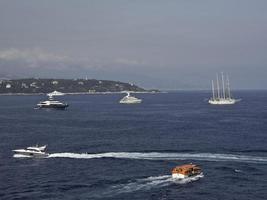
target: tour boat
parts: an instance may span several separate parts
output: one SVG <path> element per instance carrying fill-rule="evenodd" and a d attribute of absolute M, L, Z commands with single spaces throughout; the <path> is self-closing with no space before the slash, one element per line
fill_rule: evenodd
<path fill-rule="evenodd" d="M 172 171 L 172 178 L 181 179 L 189 177 L 198 175 L 202 173 L 201 168 L 199 166 L 192 164 L 184 164 L 186 165 L 176 166 Z"/>

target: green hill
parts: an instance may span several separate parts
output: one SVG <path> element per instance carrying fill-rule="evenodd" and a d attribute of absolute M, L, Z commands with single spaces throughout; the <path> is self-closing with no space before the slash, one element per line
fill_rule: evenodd
<path fill-rule="evenodd" d="M 47 93 L 51 92 L 55 90 L 66 93 L 83 93 L 106 92 L 110 92 L 131 91 L 142 92 L 146 91 L 146 90 L 133 84 L 120 82 L 116 81 L 102 80 L 98 80 L 92 79 L 88 80 L 82 79 L 38 79 L 33 78 L 29 79 L 25 79 L 5 80 L 0 80 L 0 93 L 29 93 Z"/>

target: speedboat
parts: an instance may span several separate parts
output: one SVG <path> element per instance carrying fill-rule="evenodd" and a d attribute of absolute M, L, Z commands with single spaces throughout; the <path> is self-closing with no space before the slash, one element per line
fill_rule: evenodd
<path fill-rule="evenodd" d="M 20 155 L 30 157 L 43 158 L 48 157 L 49 154 L 45 152 L 46 145 L 42 146 L 41 146 L 35 145 L 37 146 L 30 147 L 24 148 L 26 149 L 21 149 L 13 150 L 14 153 L 15 151 L 15 155 Z"/>
<path fill-rule="evenodd" d="M 119 103 L 124 104 L 135 104 L 143 102 L 142 101 L 142 99 L 139 99 L 133 96 L 132 97 L 128 91 L 127 94 L 127 95 L 121 99 Z"/>
<path fill-rule="evenodd" d="M 189 177 L 198 175 L 202 174 L 201 168 L 199 166 L 189 163 L 191 164 L 180 165 L 182 166 L 176 166 L 172 171 L 172 178 L 179 179 L 183 179 Z"/>
<path fill-rule="evenodd" d="M 66 109 L 69 105 L 66 103 L 61 102 L 53 99 L 53 96 L 49 96 L 49 99 L 45 101 L 42 101 L 37 104 L 37 108 L 46 108 L 61 109 Z"/>

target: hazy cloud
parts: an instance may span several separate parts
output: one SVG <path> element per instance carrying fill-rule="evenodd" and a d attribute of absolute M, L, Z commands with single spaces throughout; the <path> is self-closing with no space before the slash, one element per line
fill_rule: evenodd
<path fill-rule="evenodd" d="M 139 65 L 145 65 L 145 62 L 140 60 L 136 60 L 124 58 L 119 58 L 117 59 L 116 59 L 114 63 L 117 64 L 130 65 L 134 65 L 138 66 Z"/>
<path fill-rule="evenodd" d="M 51 53 L 45 52 L 42 50 L 38 48 L 32 49 L 22 49 L 24 50 L 12 48 L 10 49 L 0 51 L 0 60 L 9 61 L 21 61 L 29 63 L 36 63 L 41 62 L 39 63 L 46 62 L 67 62 L 71 60 L 66 56 L 59 55 Z"/>
<path fill-rule="evenodd" d="M 78 0 L 74 1 L 60 0 L 55 1 L 51 0 L 41 1 L 31 0 L 19 1 L 1 0 L 0 5 L 0 74 L 10 74 L 45 77 L 58 76 L 69 78 L 84 77 L 85 74 L 92 78 L 109 79 L 128 81 L 139 83 L 146 87 L 172 88 L 209 88 L 211 80 L 217 72 L 223 71 L 231 76 L 233 88 L 266 88 L 267 82 L 267 59 L 266 55 L 267 47 L 267 1 L 261 0 L 235 0 L 171 1 L 161 0 L 131 1 L 115 0 L 109 1 L 89 0 L 91 1 Z"/>
<path fill-rule="evenodd" d="M 21 49 L 11 48 L 4 50 L 0 50 L 0 62 L 3 61 L 6 63 L 16 63 L 20 62 L 24 64 L 24 67 L 28 67 L 32 68 L 37 67 L 50 67 L 47 65 L 55 65 L 55 64 L 63 66 L 67 68 L 77 68 L 78 65 L 80 68 L 89 69 L 102 69 L 109 68 L 107 69 L 116 68 L 121 68 L 129 66 L 141 66 L 146 65 L 144 61 L 137 60 L 125 58 L 109 59 L 95 59 L 97 58 L 92 59 L 88 57 L 78 58 L 74 56 L 73 57 L 54 53 L 49 52 L 45 51 L 40 48 L 26 49 Z"/>

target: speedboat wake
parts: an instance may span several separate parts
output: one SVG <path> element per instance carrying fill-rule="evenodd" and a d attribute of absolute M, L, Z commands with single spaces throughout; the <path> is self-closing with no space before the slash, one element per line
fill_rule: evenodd
<path fill-rule="evenodd" d="M 188 160 L 211 161 L 232 161 L 236 162 L 257 163 L 267 163 L 267 157 L 263 157 L 246 155 L 223 154 L 209 153 L 168 153 L 152 152 L 148 153 L 136 152 L 109 152 L 105 153 L 100 153 L 94 154 L 80 153 L 82 154 L 74 153 L 54 153 L 49 155 L 49 158 L 61 158 L 84 159 L 91 159 L 108 158 L 129 159 L 152 160 Z"/>
<path fill-rule="evenodd" d="M 151 190 L 151 189 L 164 187 L 172 185 L 180 185 L 189 183 L 195 181 L 200 180 L 198 179 L 205 177 L 203 176 L 205 175 L 201 174 L 196 176 L 182 179 L 175 179 L 170 175 L 155 176 L 144 178 L 134 180 L 128 183 L 115 185 L 108 188 L 106 192 L 103 192 L 103 195 L 106 196 L 113 195 L 111 196 L 118 195 L 124 193 L 130 193 L 138 191 L 142 191 Z"/>

